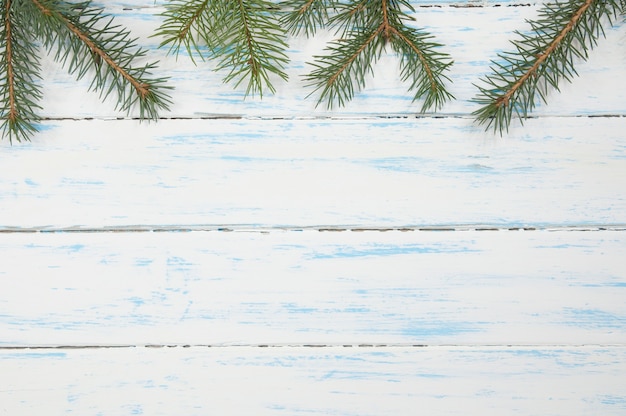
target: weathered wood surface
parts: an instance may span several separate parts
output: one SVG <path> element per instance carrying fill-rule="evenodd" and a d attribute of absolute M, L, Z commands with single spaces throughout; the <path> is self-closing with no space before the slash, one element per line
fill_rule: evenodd
<path fill-rule="evenodd" d="M 376 348 L 340 347 L 318 348 L 293 347 L 289 348 L 138 348 L 118 349 L 81 349 L 0 351 L 0 364 L 4 371 L 0 375 L 0 414 L 161 415 L 251 414 L 260 415 L 411 415 L 422 412 L 450 415 L 579 415 L 598 414 L 616 416 L 623 415 L 626 404 L 622 377 L 626 369 L 626 350 L 606 347 L 509 348 L 505 347 Z"/>
<path fill-rule="evenodd" d="M 5 258 L 0 274 L 0 291 L 3 295 L 0 323 L 4 329 L 0 346 L 119 345 L 167 344 L 172 345 L 345 345 L 371 344 L 432 345 L 551 345 L 626 344 L 626 280 L 622 261 L 626 248 L 626 231 L 361 231 L 304 231 L 234 232 L 230 231 L 0 234 L 0 250 Z"/>
<path fill-rule="evenodd" d="M 588 62 L 578 66 L 581 76 L 538 109 L 536 116 L 501 139 L 472 124 L 474 86 L 497 52 L 506 48 L 510 31 L 526 27 L 522 19 L 534 16 L 539 5 L 516 2 L 415 2 L 417 24 L 428 28 L 454 57 L 452 92 L 458 97 L 438 115 L 414 116 L 418 109 L 397 79 L 394 56 L 383 56 L 369 85 L 347 108 L 330 112 L 316 107 L 298 78 L 329 37 L 291 40 L 290 84 L 277 84 L 277 95 L 245 100 L 204 63 L 195 68 L 186 56 L 167 57 L 150 35 L 159 24 L 163 1 L 119 1 L 102 3 L 150 49 L 149 58 L 162 60 L 162 71 L 173 76 L 175 106 L 157 124 L 141 124 L 115 112 L 112 103 L 103 104 L 47 57 L 43 60 L 44 114 L 40 133 L 29 143 L 0 146 L 0 415 L 43 414 L 334 414 L 338 415 L 459 414 L 623 415 L 626 410 L 626 265 L 626 84 L 622 83 L 626 61 L 624 23 L 608 31 Z"/>
<path fill-rule="evenodd" d="M 50 121 L 34 142 L 11 147 L 4 141 L 0 159 L 5 175 L 0 187 L 2 227 L 34 229 L 73 227 L 200 225 L 223 226 L 347 226 L 376 227 L 439 226 L 483 224 L 501 227 L 526 226 L 626 225 L 626 118 L 541 118 L 527 121 L 525 129 L 503 140 L 474 132 L 465 119 L 319 120 L 163 120 L 159 123 L 139 125 L 134 121 Z"/>

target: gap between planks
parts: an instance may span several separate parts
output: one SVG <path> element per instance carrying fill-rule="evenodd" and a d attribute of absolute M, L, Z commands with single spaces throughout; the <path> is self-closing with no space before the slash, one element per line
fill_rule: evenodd
<path fill-rule="evenodd" d="M 334 232 L 429 232 L 437 231 L 444 232 L 473 231 L 587 231 L 626 231 L 626 224 L 611 224 L 533 225 L 500 225 L 484 224 L 428 225 L 384 227 L 370 226 L 343 226 L 339 225 L 333 226 L 322 225 L 316 226 L 273 226 L 251 225 L 207 225 L 194 224 L 190 225 L 139 225 L 94 227 L 84 226 L 56 227 L 12 227 L 0 226 L 0 233 L 110 233 L 161 232 L 252 232 L 263 233 L 288 231 L 299 232 L 305 231 Z"/>
<path fill-rule="evenodd" d="M 511 7 L 530 7 L 537 6 L 538 2 L 527 2 L 505 3 L 498 3 L 488 4 L 484 2 L 484 0 L 470 0 L 466 2 L 459 2 L 447 4 L 431 3 L 424 3 L 412 4 L 413 7 L 418 8 L 454 8 L 458 9 L 469 8 L 488 8 Z M 123 6 L 120 10 L 127 11 L 163 8 L 163 4 L 157 4 L 156 1 L 153 5 L 147 6 Z"/>
<path fill-rule="evenodd" d="M 198 112 L 192 116 L 160 116 L 158 120 L 179 120 L 183 121 L 190 120 L 238 120 L 271 121 L 281 120 L 290 121 L 296 120 L 319 121 L 340 121 L 363 120 L 367 121 L 395 119 L 454 119 L 475 120 L 471 114 L 459 113 L 434 113 L 430 114 L 410 113 L 395 113 L 372 115 L 349 115 L 289 116 L 271 115 L 245 116 L 241 114 L 202 113 Z M 39 122 L 54 121 L 90 121 L 94 120 L 107 121 L 140 121 L 151 122 L 151 120 L 143 119 L 139 117 L 117 116 L 91 117 L 52 117 L 48 116 L 39 118 Z M 566 118 L 626 118 L 626 114 L 614 113 L 595 113 L 593 114 L 561 114 L 539 115 L 529 115 L 522 118 L 522 121 L 533 119 Z"/>
<path fill-rule="evenodd" d="M 586 349 L 609 348 L 626 348 L 626 344 L 605 343 L 597 344 L 590 343 L 580 344 L 426 344 L 404 343 L 322 343 L 318 344 L 310 343 L 299 344 L 295 343 L 284 343 L 232 344 L 148 344 L 106 345 L 18 345 L 0 346 L 0 351 L 29 350 L 88 350 L 111 349 L 154 349 L 165 348 L 169 349 L 178 348 L 184 349 L 195 348 L 241 348 L 256 349 L 279 348 L 310 348 L 314 349 L 333 348 L 375 349 L 379 348 L 394 349 L 464 349 L 468 350 L 483 349 L 525 349 L 529 350 L 544 349 Z"/>

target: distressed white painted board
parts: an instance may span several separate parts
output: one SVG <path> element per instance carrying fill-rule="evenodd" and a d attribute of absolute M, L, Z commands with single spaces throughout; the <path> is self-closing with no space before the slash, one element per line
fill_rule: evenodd
<path fill-rule="evenodd" d="M 474 86 L 497 52 L 506 49 L 511 31 L 525 28 L 540 6 L 513 1 L 455 2 L 416 2 L 416 25 L 428 28 L 455 58 L 451 90 L 458 99 L 444 107 L 440 117 L 413 118 L 418 109 L 398 81 L 394 56 L 383 56 L 368 87 L 344 109 L 329 112 L 310 101 L 300 79 L 313 55 L 322 52 L 328 33 L 313 40 L 291 39 L 290 84 L 277 84 L 277 95 L 245 100 L 204 63 L 196 67 L 184 56 L 168 57 L 151 35 L 158 26 L 164 2 L 126 0 L 101 3 L 149 49 L 149 58 L 162 60 L 162 73 L 173 76 L 175 105 L 157 125 L 118 119 L 112 101 L 103 104 L 48 57 L 42 59 L 45 117 L 33 142 L 0 146 L 0 415 L 60 414 L 145 415 L 263 414 L 408 415 L 417 414 L 623 415 L 626 410 L 626 267 L 626 86 L 623 82 L 626 55 L 624 22 L 609 30 L 587 63 L 577 66 L 581 76 L 534 113 L 538 116 L 500 139 L 472 124 Z"/>
<path fill-rule="evenodd" d="M 406 92 L 408 85 L 400 83 L 397 60 L 392 54 L 384 55 L 375 67 L 375 74 L 364 89 L 345 108 L 330 112 L 323 106 L 315 107 L 315 99 L 306 97 L 312 91 L 304 85 L 302 78 L 311 68 L 307 63 L 323 52 L 326 42 L 334 38 L 328 33 L 320 33 L 313 40 L 302 37 L 289 40 L 290 48 L 288 55 L 292 61 L 286 69 L 291 81 L 287 83 L 276 80 L 277 95 L 265 95 L 263 99 L 244 98 L 245 86 L 239 89 L 223 84 L 224 73 L 215 73 L 213 63 L 199 61 L 197 66 L 183 53 L 179 57 L 167 56 L 167 48 L 158 49 L 161 38 L 152 37 L 162 20 L 159 15 L 164 9 L 149 1 L 129 4 L 126 8 L 105 5 L 121 24 L 130 27 L 142 46 L 149 49 L 149 60 L 162 62 L 158 74 L 170 76 L 174 87 L 173 98 L 175 103 L 170 112 L 162 112 L 165 117 L 196 117 L 220 115 L 234 115 L 246 117 L 335 117 L 348 116 L 414 114 L 419 112 L 422 103 L 412 103 L 412 96 Z M 457 98 L 441 109 L 440 114 L 450 116 L 470 113 L 478 108 L 472 101 L 478 91 L 474 86 L 482 75 L 489 71 L 490 62 L 499 52 L 510 49 L 509 39 L 513 37 L 513 30 L 526 30 L 529 26 L 525 20 L 536 16 L 539 5 L 523 4 L 517 7 L 456 7 L 418 7 L 414 24 L 430 31 L 456 61 L 449 75 L 451 79 L 450 90 Z M 562 84 L 562 94 L 550 94 L 550 105 L 539 107 L 534 115 L 611 114 L 626 114 L 626 84 L 615 81 L 623 78 L 626 61 L 626 25 L 620 21 L 613 30 L 607 26 L 606 39 L 601 39 L 597 48 L 591 53 L 590 60 L 577 66 L 580 75 L 573 84 Z M 90 82 L 87 78 L 78 84 L 61 66 L 49 59 L 43 61 L 44 115 L 52 117 L 115 117 L 125 115 L 115 111 L 113 100 L 102 105 L 96 93 L 86 93 Z M 149 6 L 140 8 L 136 3 Z M 415 2 L 416 7 L 424 3 Z"/>
<path fill-rule="evenodd" d="M 266 232 L 231 232 L 209 231 L 181 232 L 0 233 L 0 250 L 5 258 L 0 266 L 0 326 L 3 330 L 0 346 L 190 344 L 194 345 L 327 344 L 394 344 L 541 345 L 626 344 L 626 278 L 623 259 L 626 255 L 626 232 L 622 231 L 326 231 L 274 231 Z"/>
<path fill-rule="evenodd" d="M 626 391 L 622 380 L 626 369 L 626 349 L 610 347 L 505 348 L 352 348 L 335 347 L 331 348 L 139 348 L 84 350 L 43 350 L 0 351 L 0 412 L 5 415 L 47 414 L 110 415 L 199 415 L 213 414 L 246 415 L 328 415 L 347 416 L 436 414 L 441 415 L 566 415 L 571 416 L 595 414 L 621 416 L 626 410 Z"/>
<path fill-rule="evenodd" d="M 0 228 L 96 227 L 158 225 L 339 226 L 389 227 L 472 224 L 490 224 L 495 226 L 626 224 L 626 118 L 581 118 L 545 118 L 529 120 L 524 131 L 503 140 L 475 130 L 467 119 L 282 120 L 163 120 L 156 124 L 140 124 L 136 121 L 46 121 L 44 130 L 33 142 L 11 146 L 5 141 L 0 144 L 0 164 L 4 171 L 0 187 Z"/>

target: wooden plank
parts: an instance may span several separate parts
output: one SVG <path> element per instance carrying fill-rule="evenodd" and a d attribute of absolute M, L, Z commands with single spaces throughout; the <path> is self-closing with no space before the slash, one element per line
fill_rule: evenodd
<path fill-rule="evenodd" d="M 313 116 L 318 117 L 341 116 L 416 114 L 422 104 L 412 102 L 411 96 L 406 92 L 408 84 L 400 83 L 397 58 L 390 54 L 384 55 L 374 68 L 374 76 L 367 84 L 367 88 L 344 108 L 328 112 L 323 105 L 316 108 L 314 99 L 305 98 L 311 91 L 305 87 L 302 76 L 308 72 L 314 55 L 322 54 L 327 41 L 333 39 L 330 33 L 321 33 L 313 39 L 302 37 L 289 40 L 291 62 L 286 69 L 291 82 L 276 82 L 277 95 L 266 94 L 262 100 L 250 98 L 244 100 L 244 91 L 222 83 L 224 73 L 215 73 L 210 62 L 200 63 L 196 66 L 184 54 L 179 57 L 166 56 L 167 48 L 157 49 L 161 39 L 152 37 L 162 20 L 159 15 L 163 8 L 133 6 L 131 1 L 128 6 L 107 6 L 116 16 L 120 24 L 130 27 L 142 46 L 149 49 L 148 59 L 160 61 L 159 74 L 170 76 L 175 104 L 170 111 L 161 115 L 170 117 L 234 116 L 275 117 Z M 450 73 L 450 89 L 457 99 L 441 109 L 440 114 L 450 116 L 467 115 L 478 108 L 471 100 L 478 92 L 474 86 L 482 75 L 488 72 L 491 60 L 502 50 L 509 49 L 513 30 L 525 30 L 529 27 L 525 20 L 536 16 L 539 5 L 522 4 L 522 7 L 451 7 L 455 2 L 439 7 L 418 7 L 415 25 L 428 29 L 453 57 L 455 63 Z M 623 55 L 614 52 L 625 48 L 626 42 L 623 22 L 612 29 L 607 27 L 606 36 L 592 53 L 589 61 L 576 66 L 580 75 L 573 84 L 563 84 L 561 93 L 550 94 L 550 106 L 539 106 L 536 115 L 551 115 L 626 114 L 626 86 L 612 81 L 624 77 Z M 95 93 L 86 93 L 90 83 L 89 78 L 79 82 L 68 76 L 63 68 L 49 57 L 42 62 L 44 95 L 43 114 L 49 117 L 73 118 L 125 116 L 115 110 L 115 102 L 111 100 L 103 105 Z M 136 3 L 146 6 L 155 4 L 150 1 Z M 424 4 L 416 1 L 415 6 Z"/>
<path fill-rule="evenodd" d="M 126 120 L 47 121 L 33 142 L 12 146 L 5 141 L 0 144 L 0 165 L 3 171 L 0 183 L 0 228 L 5 229 L 162 225 L 277 226 L 341 226 L 386 227 L 480 224 L 505 227 L 626 224 L 626 135 L 626 117 L 612 118 L 546 118 L 529 120 L 524 130 L 502 139 L 484 133 L 466 118 L 424 119 L 420 118 L 337 120 L 163 120 L 155 125 Z"/>
<path fill-rule="evenodd" d="M 544 415 L 623 415 L 626 408 L 626 393 L 622 377 L 626 369 L 626 351 L 623 347 L 535 348 L 350 348 L 334 347 L 330 348 L 176 348 L 154 349 L 149 348 L 41 351 L 37 350 L 0 351 L 0 412 L 7 415 L 26 414 L 67 414 L 204 415 L 208 413 L 270 415 L 410 415 L 420 411 L 443 415 L 539 414 Z"/>
<path fill-rule="evenodd" d="M 255 232 L 5 233 L 0 235 L 0 322 L 2 346 L 191 344 L 196 345 L 302 345 L 307 344 L 460 345 L 545 345 L 626 344 L 626 281 L 623 264 L 626 247 L 626 232 L 612 231 L 463 231 L 449 232 L 417 231 L 362 232 L 276 231 Z"/>
<path fill-rule="evenodd" d="M 626 394 L 622 381 L 626 366 L 626 284 L 623 261 L 626 250 L 626 85 L 612 82 L 623 77 L 624 23 L 609 31 L 587 63 L 577 66 L 582 76 L 537 111 L 538 117 L 501 140 L 472 124 L 474 84 L 516 28 L 522 30 L 540 7 L 513 1 L 454 2 L 435 0 L 417 3 L 416 24 L 431 31 L 457 61 L 451 76 L 456 100 L 443 109 L 441 118 L 412 118 L 417 109 L 398 80 L 395 56 L 383 56 L 367 89 L 346 108 L 332 112 L 315 107 L 300 79 L 313 55 L 322 52 L 328 33 L 314 40 L 291 39 L 290 84 L 279 84 L 276 96 L 246 101 L 205 64 L 196 67 L 186 58 L 167 57 L 152 34 L 160 22 L 164 2 L 127 0 L 102 3 L 141 40 L 176 87 L 170 119 L 151 125 L 116 119 L 113 103 L 100 104 L 96 94 L 85 94 L 89 81 L 76 82 L 48 57 L 43 59 L 44 116 L 65 120 L 45 120 L 33 142 L 0 148 L 0 414 L 309 414 L 366 415 L 413 414 L 422 409 L 437 414 L 625 414 Z"/>

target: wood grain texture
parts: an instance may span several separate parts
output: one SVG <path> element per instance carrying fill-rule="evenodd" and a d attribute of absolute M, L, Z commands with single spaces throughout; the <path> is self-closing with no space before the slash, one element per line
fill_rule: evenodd
<path fill-rule="evenodd" d="M 473 128 L 470 120 L 460 119 L 286 120 L 163 120 L 156 124 L 140 124 L 135 121 L 49 121 L 34 142 L 11 147 L 7 142 L 1 143 L 0 164 L 6 173 L 0 185 L 0 226 L 6 228 L 39 228 L 159 225 L 336 226 L 392 227 L 443 225 L 484 224 L 497 226 L 604 225 L 626 224 L 626 135 L 626 118 L 546 118 L 529 120 L 524 131 L 500 140 Z"/>
<path fill-rule="evenodd" d="M 544 415 L 622 415 L 626 407 L 623 373 L 626 369 L 626 351 L 622 348 L 593 347 L 572 349 L 567 347 L 551 348 L 352 348 L 335 347 L 331 348 L 142 348 L 94 350 L 0 351 L 0 365 L 4 371 L 0 375 L 0 415 L 26 414 L 203 415 L 209 413 L 271 415 L 409 415 L 418 412 L 451 415 L 539 414 Z"/>
<path fill-rule="evenodd" d="M 281 231 L 265 232 L 155 232 L 0 234 L 0 250 L 5 258 L 0 268 L 0 326 L 4 327 L 0 346 L 192 344 L 197 345 L 344 345 L 369 344 L 436 345 L 551 345 L 626 344 L 626 281 L 622 262 L 626 251 L 625 231 L 363 231 L 359 232 Z"/>
<path fill-rule="evenodd" d="M 48 56 L 42 59 L 45 120 L 31 143 L 0 143 L 0 415 L 203 415 L 207 414 L 450 415 L 623 415 L 626 411 L 626 267 L 626 85 L 622 81 L 626 64 L 626 25 L 620 22 L 578 68 L 580 75 L 524 123 L 501 139 L 472 124 L 474 84 L 498 52 L 507 48 L 512 31 L 528 27 L 524 20 L 535 16 L 540 4 L 515 1 L 416 2 L 415 25 L 430 30 L 455 59 L 451 89 L 456 98 L 437 115 L 415 116 L 420 103 L 413 103 L 398 80 L 395 56 L 382 56 L 368 85 L 347 107 L 333 112 L 314 105 L 300 79 L 313 55 L 322 52 L 329 33 L 313 39 L 290 39 L 290 83 L 277 83 L 277 95 L 243 100 L 242 92 L 223 84 L 208 62 L 194 66 L 186 56 L 169 57 L 152 35 L 160 22 L 164 1 L 118 0 L 101 3 L 147 47 L 149 60 L 161 60 L 161 73 L 172 76 L 175 104 L 158 123 L 142 124 L 116 112 L 112 102 L 100 103 L 96 94 L 87 93 L 88 81 L 76 82 Z"/>

